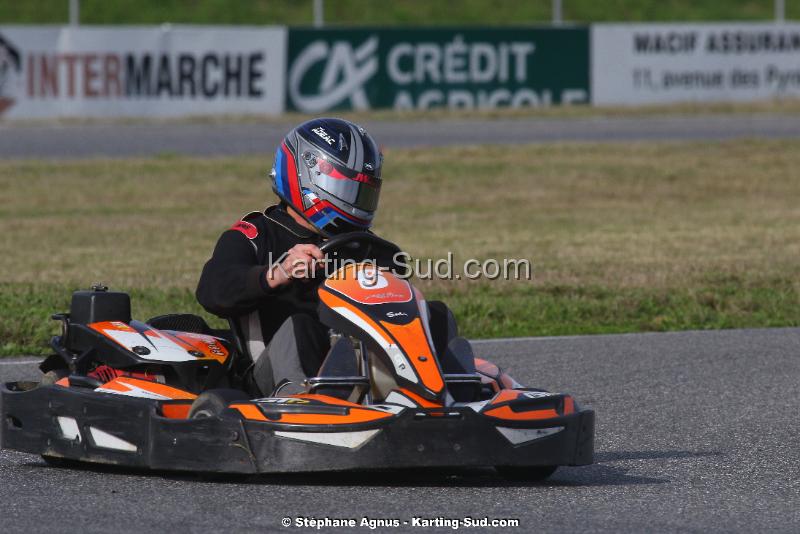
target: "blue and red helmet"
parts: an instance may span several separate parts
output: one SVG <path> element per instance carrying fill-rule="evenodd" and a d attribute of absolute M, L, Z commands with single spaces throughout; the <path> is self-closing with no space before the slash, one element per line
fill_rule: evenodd
<path fill-rule="evenodd" d="M 271 175 L 273 190 L 283 201 L 298 212 L 323 234 L 328 236 L 352 231 L 369 229 L 377 208 L 381 184 L 382 155 L 373 138 L 361 127 L 345 120 L 332 118 L 319 118 L 303 123 L 289 132 L 277 150 Z"/>

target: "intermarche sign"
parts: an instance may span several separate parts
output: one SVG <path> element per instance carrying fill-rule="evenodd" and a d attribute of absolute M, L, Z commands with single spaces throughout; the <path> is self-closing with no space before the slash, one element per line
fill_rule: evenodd
<path fill-rule="evenodd" d="M 276 114 L 282 112 L 284 83 L 286 27 L 236 28 L 180 26 L 146 27 L 114 27 L 0 26 L 0 116 L 21 118 L 148 116 L 157 117 L 223 114 Z"/>
<path fill-rule="evenodd" d="M 526 107 L 589 102 L 589 34 L 587 28 L 515 28 L 475 29 L 455 28 L 417 29 L 360 29 L 325 30 L 299 29 L 289 31 L 287 67 L 286 108 L 291 111 L 318 113 L 330 110 L 363 110 L 379 108 L 405 109 Z"/>

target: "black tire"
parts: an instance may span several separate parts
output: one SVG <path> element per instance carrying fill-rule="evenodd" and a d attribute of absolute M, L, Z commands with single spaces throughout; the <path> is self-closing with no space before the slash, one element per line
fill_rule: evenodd
<path fill-rule="evenodd" d="M 231 403 L 241 401 L 246 401 L 251 398 L 243 391 L 231 389 L 213 389 L 202 393 L 194 401 L 189 412 L 189 418 L 192 419 L 217 417 L 221 416 Z"/>
<path fill-rule="evenodd" d="M 59 380 L 69 375 L 69 370 L 65 369 L 55 369 L 43 374 L 40 381 L 40 386 L 44 386 L 53 385 Z"/>
<path fill-rule="evenodd" d="M 509 480 L 522 481 L 541 481 L 547 479 L 557 470 L 558 466 L 495 466 L 495 470 L 503 477 Z"/>
<path fill-rule="evenodd" d="M 77 460 L 60 457 L 42 455 L 41 457 L 47 465 L 51 467 L 62 468 L 74 468 L 82 464 Z"/>

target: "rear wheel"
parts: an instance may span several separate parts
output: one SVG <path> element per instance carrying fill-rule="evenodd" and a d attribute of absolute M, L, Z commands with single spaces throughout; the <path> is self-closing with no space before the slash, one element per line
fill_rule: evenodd
<path fill-rule="evenodd" d="M 495 466 L 496 471 L 503 477 L 510 480 L 523 481 L 539 481 L 547 479 L 556 471 L 558 466 Z"/>
<path fill-rule="evenodd" d="M 230 403 L 249 400 L 251 398 L 247 394 L 241 391 L 232 389 L 214 389 L 205 392 L 198 396 L 193 403 L 189 412 L 189 418 L 192 419 L 218 417 L 227 409 Z"/>

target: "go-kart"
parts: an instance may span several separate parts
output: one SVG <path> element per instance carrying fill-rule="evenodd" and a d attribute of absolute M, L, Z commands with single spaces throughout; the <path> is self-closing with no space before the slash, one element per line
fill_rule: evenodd
<path fill-rule="evenodd" d="M 301 393 L 252 398 L 241 386 L 250 358 L 237 321 L 231 321 L 231 330 L 212 330 L 201 317 L 187 314 L 164 315 L 142 323 L 131 319 L 129 295 L 99 287 L 73 293 L 70 312 L 52 316 L 61 322 L 63 331 L 50 342 L 54 352 L 39 367 L 44 373 L 40 382 L 9 382 L 2 386 L 2 448 L 42 455 L 49 463 L 88 462 L 153 469 L 224 473 L 266 473 L 359 470 L 431 467 L 495 467 L 502 475 L 532 479 L 547 478 L 558 466 L 590 464 L 593 457 L 594 412 L 580 408 L 570 395 L 523 387 L 492 363 L 474 356 L 467 340 L 454 335 L 444 342 L 434 339 L 429 306 L 417 289 L 385 264 L 348 261 L 318 284 L 320 320 L 330 328 L 331 346 L 317 376 L 307 379 Z M 399 248 L 371 233 L 355 232 L 332 238 L 320 248 L 329 256 L 347 251 L 353 257 L 394 257 Z"/>

